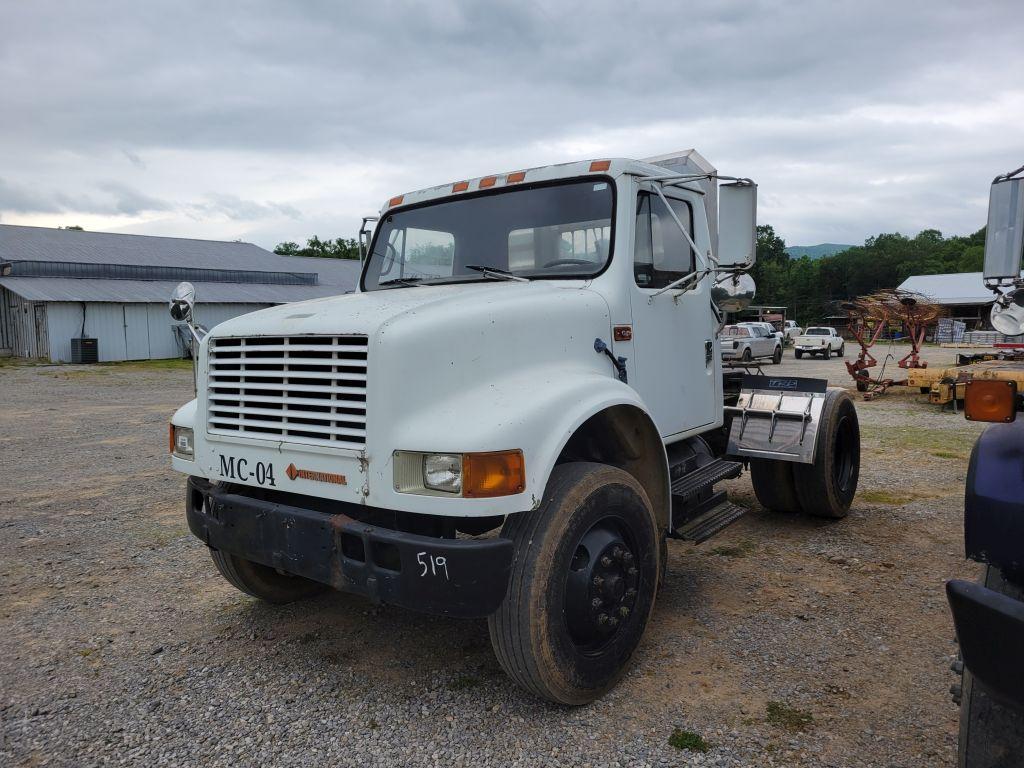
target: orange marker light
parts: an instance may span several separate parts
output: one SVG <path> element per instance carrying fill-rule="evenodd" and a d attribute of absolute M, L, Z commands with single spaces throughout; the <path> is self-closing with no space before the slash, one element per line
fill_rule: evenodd
<path fill-rule="evenodd" d="M 479 188 L 489 188 L 494 186 L 496 182 L 497 178 L 496 176 L 489 176 L 481 179 L 479 183 Z"/>
<path fill-rule="evenodd" d="M 395 207 L 402 204 L 404 199 L 404 195 L 400 195 L 393 197 L 389 200 L 388 207 Z"/>
<path fill-rule="evenodd" d="M 452 192 L 463 192 L 469 189 L 469 181 L 461 181 L 453 184 Z"/>
<path fill-rule="evenodd" d="M 593 161 L 590 165 L 590 172 L 597 172 L 608 171 L 610 168 L 610 160 L 602 160 L 598 161 Z"/>
<path fill-rule="evenodd" d="M 965 385 L 965 418 L 969 420 L 1005 423 L 1014 421 L 1016 417 L 1017 391 L 1016 381 L 989 379 L 974 379 Z"/>
<path fill-rule="evenodd" d="M 169 453 L 173 454 L 175 445 L 174 425 L 171 423 L 168 424 L 169 430 Z"/>
<path fill-rule="evenodd" d="M 522 450 L 506 451 L 479 453 L 468 453 L 463 455 L 463 496 L 470 498 L 484 498 L 511 495 L 522 493 L 525 488 L 525 468 Z"/>
<path fill-rule="evenodd" d="M 515 183 L 523 181 L 525 179 L 526 171 L 521 171 L 508 174 L 506 178 L 506 183 Z"/>

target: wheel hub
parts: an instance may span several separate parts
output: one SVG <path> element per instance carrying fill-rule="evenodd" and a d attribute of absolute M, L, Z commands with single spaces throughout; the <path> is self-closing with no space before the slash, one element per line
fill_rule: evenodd
<path fill-rule="evenodd" d="M 565 612 L 570 636 L 578 646 L 597 647 L 607 642 L 629 617 L 634 609 L 638 592 L 639 578 L 634 552 L 615 526 L 606 521 L 601 521 L 591 528 L 582 538 L 577 546 L 566 582 Z"/>

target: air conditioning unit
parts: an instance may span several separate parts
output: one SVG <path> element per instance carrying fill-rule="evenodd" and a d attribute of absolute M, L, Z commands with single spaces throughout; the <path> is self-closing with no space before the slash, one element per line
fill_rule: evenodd
<path fill-rule="evenodd" d="M 76 337 L 71 339 L 71 362 L 78 364 L 90 364 L 98 362 L 98 339 L 89 337 Z"/>

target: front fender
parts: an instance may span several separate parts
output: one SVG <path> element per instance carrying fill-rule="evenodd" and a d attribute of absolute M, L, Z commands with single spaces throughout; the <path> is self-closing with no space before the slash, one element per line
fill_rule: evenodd
<path fill-rule="evenodd" d="M 465 452 L 521 449 L 524 454 L 526 478 L 525 492 L 512 496 L 486 499 L 416 496 L 416 511 L 433 514 L 464 516 L 506 515 L 540 506 L 549 475 L 559 455 L 577 428 L 593 416 L 612 406 L 630 405 L 646 413 L 646 409 L 635 390 L 609 376 L 584 369 L 567 372 L 565 366 L 547 369 L 536 368 L 493 382 L 484 382 L 459 392 L 425 412 L 396 426 L 394 445 L 401 450 L 444 452 Z M 408 509 L 413 495 L 394 493 L 391 459 L 376 463 L 379 468 L 371 486 L 381 494 L 368 503 L 389 508 Z"/>
<path fill-rule="evenodd" d="M 971 454 L 966 485 L 964 527 L 966 557 L 993 565 L 1005 571 L 1024 571 L 1024 419 L 1010 423 L 990 425 L 976 442 Z"/>

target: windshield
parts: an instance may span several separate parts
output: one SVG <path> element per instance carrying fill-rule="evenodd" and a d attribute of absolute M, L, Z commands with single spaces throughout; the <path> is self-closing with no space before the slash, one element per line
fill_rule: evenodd
<path fill-rule="evenodd" d="M 364 291 L 429 283 L 475 281 L 507 278 L 511 275 L 529 279 L 542 278 L 591 277 L 602 270 L 610 257 L 613 199 L 612 184 L 592 178 L 536 187 L 515 187 L 493 194 L 444 200 L 386 216 L 379 226 L 363 279 Z"/>
<path fill-rule="evenodd" d="M 831 331 L 829 328 L 808 328 L 804 335 L 830 335 Z"/>

